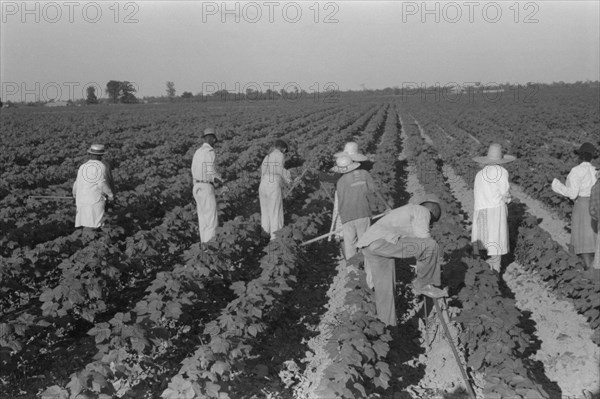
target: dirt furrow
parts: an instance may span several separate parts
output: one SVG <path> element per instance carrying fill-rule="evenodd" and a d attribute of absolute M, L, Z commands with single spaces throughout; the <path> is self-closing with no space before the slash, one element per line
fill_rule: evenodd
<path fill-rule="evenodd" d="M 461 372 L 453 356 L 452 350 L 444 335 L 436 315 L 432 314 L 427 324 L 419 322 L 419 328 L 422 337 L 426 338 L 421 344 L 426 352 L 417 359 L 411 361 L 413 367 L 419 364 L 425 365 L 425 374 L 418 384 L 408 387 L 407 391 L 411 392 L 415 398 L 428 397 L 435 391 L 453 392 L 458 389 L 467 390 L 461 377 Z M 402 160 L 407 160 L 407 166 L 405 170 L 407 174 L 405 190 L 414 197 L 421 197 L 425 191 L 418 178 L 419 171 L 413 161 L 414 157 L 407 151 L 408 146 L 402 145 L 403 150 L 397 159 Z M 459 327 L 457 323 L 449 322 L 448 326 L 454 341 L 458 342 Z M 400 135 L 404 143 L 408 139 L 403 128 Z M 405 126 L 399 114 L 400 126 Z M 430 137 L 422 136 L 426 141 Z M 451 307 L 448 312 L 454 312 Z M 464 356 L 462 361 L 465 365 Z"/>
<path fill-rule="evenodd" d="M 565 228 L 566 222 L 549 210 L 539 201 L 534 199 L 524 192 L 522 188 L 515 184 L 511 184 L 511 192 L 512 196 L 519 199 L 519 201 L 527 205 L 528 211 L 539 219 L 542 219 L 539 226 L 550 234 L 555 241 L 568 251 L 568 247 L 570 240 L 570 236 Z"/>

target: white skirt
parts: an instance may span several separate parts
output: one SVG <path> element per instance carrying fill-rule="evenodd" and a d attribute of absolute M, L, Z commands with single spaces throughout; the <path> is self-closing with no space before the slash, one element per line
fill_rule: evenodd
<path fill-rule="evenodd" d="M 476 210 L 474 211 L 472 231 L 472 242 L 480 242 L 487 250 L 489 256 L 508 254 L 509 242 L 507 220 L 507 206 L 504 204 L 498 207 Z"/>

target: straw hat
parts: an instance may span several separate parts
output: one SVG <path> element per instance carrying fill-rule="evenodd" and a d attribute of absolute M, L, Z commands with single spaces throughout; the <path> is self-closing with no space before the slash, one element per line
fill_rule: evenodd
<path fill-rule="evenodd" d="M 507 155 L 503 154 L 502 148 L 500 144 L 494 143 L 489 146 L 487 155 L 485 156 L 474 157 L 473 160 L 478 163 L 487 165 L 498 164 L 502 164 L 514 161 L 516 157 L 511 155 Z"/>
<path fill-rule="evenodd" d="M 350 156 L 346 155 L 341 155 L 336 158 L 336 165 L 330 170 L 337 173 L 348 173 L 360 167 L 360 163 L 353 161 Z"/>
<path fill-rule="evenodd" d="M 343 152 L 339 152 L 333 155 L 337 158 L 345 155 L 350 157 L 353 161 L 360 162 L 367 161 L 368 159 L 369 158 L 364 155 L 359 153 L 358 150 L 358 144 L 355 142 L 348 142 L 345 146 Z"/>
<path fill-rule="evenodd" d="M 90 154 L 97 155 L 103 155 L 106 153 L 105 148 L 106 147 L 102 144 L 92 144 L 88 150 L 87 152 Z"/>

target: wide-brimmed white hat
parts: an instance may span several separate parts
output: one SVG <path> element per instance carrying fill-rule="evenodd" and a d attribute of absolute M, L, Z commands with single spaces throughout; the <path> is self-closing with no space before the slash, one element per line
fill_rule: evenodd
<path fill-rule="evenodd" d="M 106 147 L 102 144 L 92 144 L 88 150 L 87 152 L 90 154 L 97 155 L 103 155 L 106 153 L 105 148 Z"/>
<path fill-rule="evenodd" d="M 516 158 L 515 156 L 503 154 L 502 148 L 500 144 L 494 143 L 489 146 L 488 151 L 486 156 L 473 157 L 473 160 L 478 163 L 487 165 L 496 164 L 502 164 L 514 161 Z"/>
<path fill-rule="evenodd" d="M 360 167 L 360 163 L 353 161 L 350 156 L 346 155 L 341 155 L 336 158 L 336 165 L 331 170 L 336 173 L 348 173 Z"/>
<path fill-rule="evenodd" d="M 358 144 L 355 142 L 348 142 L 345 146 L 343 151 L 335 154 L 334 155 L 335 158 L 346 155 L 350 157 L 353 161 L 360 162 L 367 161 L 368 159 L 369 158 L 364 155 L 359 153 L 358 150 Z"/>

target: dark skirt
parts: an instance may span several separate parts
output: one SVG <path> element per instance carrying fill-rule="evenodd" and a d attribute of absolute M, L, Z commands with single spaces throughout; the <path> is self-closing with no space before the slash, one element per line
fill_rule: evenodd
<path fill-rule="evenodd" d="M 596 248 L 597 230 L 597 224 L 591 217 L 589 211 L 590 197 L 578 197 L 575 202 L 573 209 L 571 224 L 571 244 L 573 247 L 575 254 L 590 253 L 594 253 Z"/>

